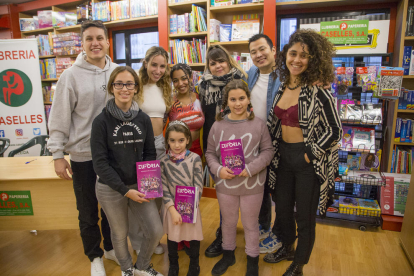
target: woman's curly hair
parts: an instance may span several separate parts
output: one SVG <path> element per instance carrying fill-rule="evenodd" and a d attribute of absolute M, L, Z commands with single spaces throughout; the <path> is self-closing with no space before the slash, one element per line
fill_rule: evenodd
<path fill-rule="evenodd" d="M 290 73 L 286 65 L 287 54 L 289 49 L 295 44 L 299 42 L 302 46 L 307 45 L 309 50 L 309 56 L 308 67 L 300 76 L 300 83 L 306 85 L 312 85 L 314 82 L 319 81 L 326 85 L 334 81 L 334 67 L 332 61 L 336 51 L 333 44 L 324 37 L 311 29 L 299 29 L 290 36 L 288 44 L 284 46 L 282 51 L 277 54 L 276 63 L 276 68 L 274 72 L 274 78 L 279 77 L 282 82 L 289 83 Z"/>
<path fill-rule="evenodd" d="M 172 104 L 171 94 L 172 88 L 171 89 L 170 69 L 168 65 L 168 53 L 161 47 L 153 46 L 147 50 L 143 63 L 146 63 L 149 67 L 149 64 L 153 58 L 159 55 L 163 56 L 166 61 L 166 70 L 164 74 L 156 84 L 159 87 L 163 90 L 163 98 L 168 111 Z M 140 87 L 139 92 L 137 96 L 137 101 L 140 105 L 144 101 L 143 90 L 143 85 L 149 84 L 149 76 L 145 67 L 145 64 L 143 64 L 139 71 L 140 84 L 139 82 Z"/>

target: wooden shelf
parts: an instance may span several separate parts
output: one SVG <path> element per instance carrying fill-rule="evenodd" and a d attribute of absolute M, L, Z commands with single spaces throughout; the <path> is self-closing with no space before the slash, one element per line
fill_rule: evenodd
<path fill-rule="evenodd" d="M 49 105 L 50 104 L 51 106 L 52 102 L 49 102 L 45 101 L 44 103 L 45 105 Z"/>
<path fill-rule="evenodd" d="M 187 65 L 191 66 L 192 67 L 205 67 L 205 63 L 188 63 Z M 170 67 L 172 67 L 176 64 L 169 64 Z"/>
<path fill-rule="evenodd" d="M 414 75 L 404 75 L 403 78 L 406 79 L 414 79 Z"/>
<path fill-rule="evenodd" d="M 246 12 L 252 12 L 263 11 L 264 7 L 264 3 L 252 3 L 250 4 L 239 4 L 227 6 L 211 7 L 210 8 L 210 12 L 215 13 L 225 13 Z"/>
<path fill-rule="evenodd" d="M 410 110 L 398 109 L 397 112 L 400 113 L 414 113 L 414 110 Z"/>
<path fill-rule="evenodd" d="M 277 2 L 276 5 L 276 12 L 283 10 L 309 9 L 319 8 L 323 8 L 335 6 L 361 5 L 362 4 L 372 4 L 370 5 L 382 3 L 398 2 L 400 0 L 367 0 L 363 1 L 359 0 L 323 0 L 325 1 L 317 0 L 305 0 L 301 1 Z"/>
<path fill-rule="evenodd" d="M 408 40 L 414 40 L 414 36 L 405 36 L 405 38 L 403 39 Z"/>
<path fill-rule="evenodd" d="M 124 26 L 134 25 L 138 23 L 143 23 L 158 22 L 158 15 L 154 15 L 152 16 L 140 17 L 136 18 L 120 20 L 105 22 L 104 21 L 104 25 L 108 28 L 110 28 Z"/>
<path fill-rule="evenodd" d="M 53 55 L 47 55 L 45 56 L 39 56 L 40 59 L 47 58 L 53 58 L 57 56 Z"/>
<path fill-rule="evenodd" d="M 43 79 L 40 81 L 45 82 L 51 82 L 58 81 L 58 78 L 53 78 L 51 79 Z"/>
<path fill-rule="evenodd" d="M 196 37 L 203 37 L 207 36 L 208 33 L 206 31 L 204 32 L 199 32 L 185 33 L 171 34 L 170 33 L 169 38 L 179 38 Z"/>
<path fill-rule="evenodd" d="M 394 142 L 394 145 L 400 145 L 405 146 L 403 145 L 410 146 L 414 146 L 414 143 L 410 143 L 400 142 Z"/>
<path fill-rule="evenodd" d="M 227 42 L 213 42 L 209 44 L 212 45 L 220 45 L 224 46 L 229 45 L 247 45 L 248 43 L 248 41 L 231 41 Z"/>
<path fill-rule="evenodd" d="M 54 28 L 52 27 L 48 28 L 46 28 L 38 29 L 30 31 L 27 31 L 21 32 L 21 34 L 26 36 L 27 35 L 33 35 L 45 33 L 49 32 L 53 32 L 54 30 Z"/>
<path fill-rule="evenodd" d="M 57 32 L 68 32 L 77 31 L 79 32 L 81 28 L 81 26 L 79 23 L 78 25 L 70 26 L 59 28 L 56 29 Z"/>

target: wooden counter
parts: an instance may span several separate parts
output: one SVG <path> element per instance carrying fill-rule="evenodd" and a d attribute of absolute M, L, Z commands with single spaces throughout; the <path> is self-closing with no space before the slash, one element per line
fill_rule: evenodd
<path fill-rule="evenodd" d="M 31 192 L 31 196 L 34 216 L 0 216 L 0 231 L 9 230 L 41 230 L 64 229 L 79 229 L 78 215 L 72 181 L 63 180 L 56 176 L 53 163 L 52 156 L 41 156 L 32 157 L 20 157 L 0 158 L 0 191 L 16 191 L 27 190 Z M 27 164 L 24 163 L 32 160 L 35 160 Z M 65 158 L 69 161 L 69 157 Z"/>

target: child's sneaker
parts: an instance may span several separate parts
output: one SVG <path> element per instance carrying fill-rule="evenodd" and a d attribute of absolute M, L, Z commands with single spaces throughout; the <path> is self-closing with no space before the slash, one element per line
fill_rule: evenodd
<path fill-rule="evenodd" d="M 261 225 L 259 225 L 259 239 L 260 241 L 267 238 L 269 235 L 271 231 L 271 228 L 267 229 L 269 230 L 263 229 Z"/>
<path fill-rule="evenodd" d="M 96 257 L 91 263 L 91 276 L 106 276 L 105 267 L 104 269 L 103 259 L 99 257 Z"/>
<path fill-rule="evenodd" d="M 154 269 L 152 264 L 150 264 L 150 266 L 145 270 L 137 270 L 139 269 L 135 268 L 135 276 L 163 276 L 162 274 L 158 272 Z"/>
<path fill-rule="evenodd" d="M 157 255 L 165 253 L 164 252 L 164 250 L 161 244 L 159 244 L 155 249 L 154 254 L 158 254 Z"/>
<path fill-rule="evenodd" d="M 122 271 L 122 276 L 134 276 L 134 268 L 132 267 L 124 271 Z"/>
<path fill-rule="evenodd" d="M 108 251 L 104 250 L 104 255 L 106 259 L 114 261 L 119 265 L 120 265 L 120 264 L 115 254 L 115 252 L 113 248 L 112 250 Z"/>
<path fill-rule="evenodd" d="M 267 238 L 260 242 L 259 246 L 261 255 L 262 254 L 265 253 L 271 253 L 275 251 L 281 247 L 282 246 L 282 242 L 278 239 L 276 238 L 278 237 L 271 232 Z"/>

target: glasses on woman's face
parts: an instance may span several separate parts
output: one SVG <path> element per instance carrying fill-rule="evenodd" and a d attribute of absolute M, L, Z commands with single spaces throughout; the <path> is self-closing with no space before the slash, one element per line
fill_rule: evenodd
<path fill-rule="evenodd" d="M 128 90 L 134 90 L 137 85 L 136 83 L 112 83 L 112 84 L 114 88 L 119 90 L 123 89 L 124 85 L 127 89 Z"/>

